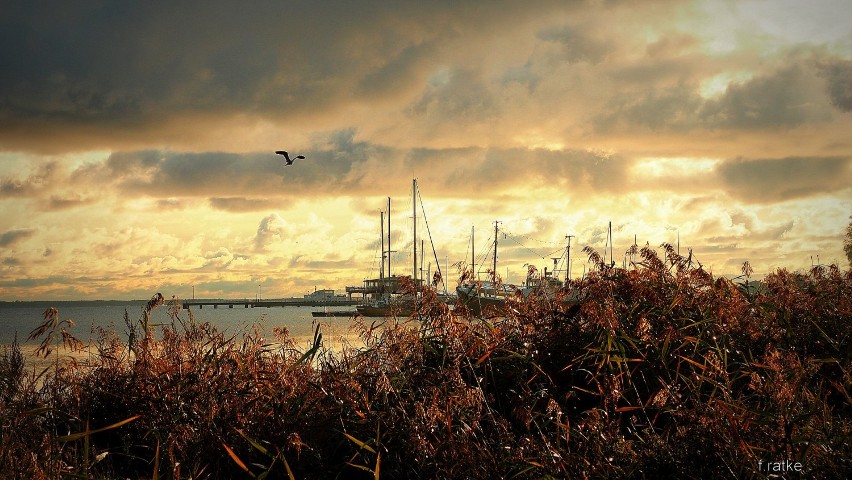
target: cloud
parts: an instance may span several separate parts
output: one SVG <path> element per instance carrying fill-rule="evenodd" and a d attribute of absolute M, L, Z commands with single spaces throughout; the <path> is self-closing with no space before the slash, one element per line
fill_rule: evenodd
<path fill-rule="evenodd" d="M 186 202 L 179 199 L 173 198 L 166 198 L 157 200 L 156 205 L 157 210 L 172 211 L 177 211 L 184 210 L 187 206 Z"/>
<path fill-rule="evenodd" d="M 14 246 L 18 243 L 31 237 L 37 232 L 33 229 L 18 229 L 16 230 L 12 230 L 0 233 L 0 246 L 5 248 Z"/>
<path fill-rule="evenodd" d="M 638 64 L 616 65 L 608 73 L 619 87 L 592 117 L 597 131 L 606 134 L 651 131 L 686 132 L 711 134 L 719 129 L 739 132 L 796 128 L 805 125 L 826 125 L 836 120 L 828 106 L 830 100 L 838 109 L 844 110 L 850 90 L 848 82 L 850 68 L 848 63 L 815 48 L 788 51 L 765 65 L 752 65 L 758 60 L 742 54 L 729 58 L 706 58 L 695 54 L 685 57 L 649 58 Z M 701 83 L 715 79 L 728 80 L 718 95 L 706 96 Z M 734 81 L 737 76 L 743 76 L 746 80 Z"/>
<path fill-rule="evenodd" d="M 295 229 L 278 214 L 270 214 L 262 219 L 258 226 L 254 240 L 255 250 L 258 252 L 267 252 L 271 246 L 282 241 L 293 237 L 295 233 Z"/>
<path fill-rule="evenodd" d="M 655 131 L 660 130 L 667 130 L 686 131 L 695 128 L 697 123 L 696 113 L 702 108 L 703 101 L 693 88 L 685 85 L 681 85 L 674 88 L 654 88 L 643 93 L 641 97 L 637 98 L 634 93 L 617 94 L 610 103 L 608 110 L 595 116 L 595 124 L 601 132 L 626 129 L 630 130 L 639 129 Z"/>
<path fill-rule="evenodd" d="M 172 210 L 191 207 L 190 197 L 204 197 L 213 209 L 234 212 L 243 212 L 286 207 L 305 199 L 335 195 L 351 196 L 388 194 L 403 189 L 411 175 L 421 178 L 436 196 L 457 196 L 463 192 L 494 191 L 513 188 L 525 181 L 569 185 L 578 192 L 589 189 L 616 190 L 626 185 L 625 169 L 631 161 L 621 156 L 583 150 L 557 150 L 514 148 L 437 148 L 397 149 L 355 139 L 355 131 L 339 131 L 328 135 L 313 148 L 299 151 L 308 158 L 286 167 L 280 157 L 271 153 L 249 153 L 146 151 L 113 153 L 102 162 L 85 164 L 58 181 L 67 182 L 69 187 L 81 191 L 98 191 L 103 195 L 111 192 L 121 200 L 128 201 L 137 198 L 157 198 L 156 208 Z M 54 195 L 46 201 L 49 209 L 68 208 L 97 202 L 96 196 L 70 195 Z"/>
<path fill-rule="evenodd" d="M 61 196 L 52 194 L 45 208 L 47 211 L 57 211 L 70 209 L 90 205 L 97 203 L 98 199 L 93 197 L 88 197 L 77 195 Z"/>
<path fill-rule="evenodd" d="M 852 176 L 852 157 L 787 157 L 778 159 L 739 159 L 726 162 L 718 167 L 718 173 L 723 189 L 731 195 L 749 202 L 775 202 L 805 197 L 818 194 L 826 194 L 849 187 Z"/>
<path fill-rule="evenodd" d="M 224 247 L 220 247 L 216 252 L 209 252 L 204 255 L 204 263 L 197 271 L 219 271 L 228 270 L 236 262 L 244 261 L 249 259 L 249 257 L 245 255 L 233 253 L 228 249 Z"/>
<path fill-rule="evenodd" d="M 593 64 L 601 63 L 613 49 L 611 42 L 596 37 L 592 33 L 596 27 L 592 26 L 572 25 L 566 25 L 555 27 L 548 27 L 538 33 L 537 38 L 543 41 L 558 43 L 561 47 L 561 54 L 564 60 L 570 63 L 587 62 Z"/>
<path fill-rule="evenodd" d="M 277 2 L 236 9 L 232 2 L 214 0 L 201 9 L 189 4 L 165 8 L 155 5 L 71 5 L 55 1 L 6 9 L 0 25 L 0 66 L 5 73 L 0 81 L 0 126 L 8 128 L 65 125 L 82 125 L 99 128 L 136 128 L 182 114 L 232 112 L 239 109 L 277 118 L 285 111 L 295 117 L 337 113 L 343 105 L 397 94 L 418 85 L 425 69 L 437 55 L 451 56 L 451 46 L 467 41 L 462 31 L 497 30 L 564 6 L 553 0 L 534 0 L 525 4 L 474 2 L 425 5 L 417 1 L 399 1 L 391 11 L 381 2 L 329 3 Z"/>
<path fill-rule="evenodd" d="M 499 105 L 478 72 L 472 70 L 459 67 L 439 71 L 431 78 L 420 99 L 412 105 L 409 111 L 411 116 L 426 120 L 428 124 L 463 120 L 479 122 L 485 122 L 499 114 Z"/>
<path fill-rule="evenodd" d="M 282 207 L 282 202 L 273 199 L 259 198 L 233 197 L 210 197 L 209 201 L 212 208 L 219 210 L 231 212 L 246 212 L 270 209 L 271 208 L 278 208 Z"/>
<path fill-rule="evenodd" d="M 425 74 L 430 58 L 435 52 L 435 45 L 431 42 L 408 45 L 385 61 L 376 69 L 365 74 L 358 84 L 357 93 L 366 98 L 382 98 L 399 91 L 403 92 L 418 84 L 421 78 Z"/>
<path fill-rule="evenodd" d="M 17 198 L 30 196 L 54 184 L 59 175 L 60 167 L 56 162 L 51 161 L 40 165 L 35 172 L 27 176 L 24 180 L 9 177 L 3 178 L 0 182 L 0 199 L 5 198 Z"/>
<path fill-rule="evenodd" d="M 827 82 L 826 89 L 832 104 L 838 109 L 844 112 L 848 112 L 852 111 L 852 60 L 829 59 L 820 64 L 821 71 Z"/>
<path fill-rule="evenodd" d="M 708 101 L 699 112 L 700 119 L 709 126 L 736 129 L 771 128 L 797 126 L 806 123 L 820 123 L 831 119 L 821 106 L 822 93 L 816 80 L 816 72 L 810 64 L 806 65 L 794 63 L 771 73 L 757 77 L 741 85 L 731 84 L 721 99 Z"/>

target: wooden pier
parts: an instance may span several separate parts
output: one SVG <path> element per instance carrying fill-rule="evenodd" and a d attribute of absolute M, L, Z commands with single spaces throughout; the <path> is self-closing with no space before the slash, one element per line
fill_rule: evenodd
<path fill-rule="evenodd" d="M 238 308 L 260 308 L 283 307 L 326 307 L 351 306 L 359 304 L 360 300 L 344 299 L 330 301 L 326 300 L 297 299 L 261 300 L 250 300 L 246 299 L 240 300 L 216 299 L 194 300 L 186 300 L 182 302 L 182 309 L 188 309 L 196 307 L 201 310 L 206 306 L 216 309 L 220 307 L 226 307 L 232 309 L 236 306 Z"/>

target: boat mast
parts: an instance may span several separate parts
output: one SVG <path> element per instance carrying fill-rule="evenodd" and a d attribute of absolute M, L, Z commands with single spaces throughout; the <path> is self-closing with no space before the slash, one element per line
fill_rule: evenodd
<path fill-rule="evenodd" d="M 412 182 L 412 194 L 413 216 L 413 271 L 412 271 L 414 287 L 414 294 L 413 303 L 415 314 L 418 310 L 417 293 L 418 289 L 417 284 L 417 228 L 416 205 L 416 178 L 414 178 Z"/>
<path fill-rule="evenodd" d="M 384 234 L 384 212 L 380 212 L 381 220 L 381 232 L 380 236 L 381 240 L 381 258 L 380 279 L 383 286 L 384 284 L 383 279 L 384 281 L 385 261 Z"/>
<path fill-rule="evenodd" d="M 475 254 L 475 226 L 472 225 L 471 230 L 471 271 L 472 281 L 476 281 Z"/>
<path fill-rule="evenodd" d="M 610 266 L 614 267 L 615 265 L 615 260 L 612 256 L 612 221 L 610 221 L 609 224 L 609 260 Z"/>
<path fill-rule="evenodd" d="M 498 234 L 498 221 L 495 220 L 494 253 L 493 263 L 492 276 L 492 283 L 496 285 L 496 280 L 497 270 L 496 272 L 497 264 L 497 256 Z"/>
<path fill-rule="evenodd" d="M 392 254 L 391 245 L 391 197 L 388 197 L 388 229 L 387 240 L 388 249 L 387 276 L 391 278 L 391 252 Z"/>
<path fill-rule="evenodd" d="M 417 237 L 417 227 L 416 204 L 416 177 L 412 183 L 412 193 L 413 215 L 413 270 L 412 272 L 414 284 L 415 299 L 417 294 L 417 242 L 416 244 Z"/>
<path fill-rule="evenodd" d="M 571 239 L 575 236 L 571 235 L 566 235 L 568 242 L 566 253 L 567 256 L 566 261 L 566 285 L 570 279 L 570 253 Z"/>

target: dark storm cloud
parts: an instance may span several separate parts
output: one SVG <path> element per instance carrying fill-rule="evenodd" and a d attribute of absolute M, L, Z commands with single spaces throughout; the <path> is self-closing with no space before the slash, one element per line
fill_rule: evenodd
<path fill-rule="evenodd" d="M 725 190 L 732 196 L 751 202 L 770 202 L 781 201 L 821 194 L 826 194 L 850 187 L 852 183 L 852 157 L 788 157 L 779 159 L 740 159 L 726 162 L 719 167 L 717 172 Z"/>
<path fill-rule="evenodd" d="M 767 75 L 761 76 L 741 85 L 730 85 L 724 95 L 719 100 L 706 102 L 699 115 L 703 122 L 709 126 L 740 129 L 775 127 L 792 127 L 807 123 L 825 121 L 831 119 L 817 101 L 822 96 L 814 79 L 816 71 L 809 65 L 794 64 Z"/>
<path fill-rule="evenodd" d="M 0 233 L 0 247 L 11 247 L 24 240 L 33 236 L 37 232 L 33 229 L 18 229 L 16 230 L 12 230 Z"/>
<path fill-rule="evenodd" d="M 852 61 L 846 60 L 834 59 L 823 62 L 820 66 L 823 74 L 827 81 L 827 92 L 832 104 L 841 111 L 848 112 L 852 111 Z"/>
<path fill-rule="evenodd" d="M 105 125 L 117 121 L 130 128 L 179 112 L 204 113 L 239 110 L 275 115 L 286 109 L 292 113 L 336 108 L 337 104 L 398 90 L 419 82 L 426 57 L 436 48 L 459 41 L 469 27 L 495 28 L 536 15 L 561 2 L 541 0 L 520 4 L 513 2 L 412 2 L 396 2 L 391 10 L 385 2 L 265 2 L 248 5 L 225 1 L 176 3 L 172 4 L 111 2 L 19 2 L 5 6 L 0 25 L 0 125 L 8 127 L 67 123 Z"/>
<path fill-rule="evenodd" d="M 844 109 L 850 92 L 845 64 L 836 60 L 821 64 L 808 57 L 791 55 L 778 66 L 756 74 L 753 78 L 742 83 L 730 83 L 720 97 L 707 99 L 700 95 L 695 62 L 663 60 L 614 70 L 611 75 L 623 87 L 623 91 L 612 96 L 602 112 L 593 116 L 595 125 L 600 132 L 634 128 L 671 131 L 685 131 L 697 129 L 764 130 L 830 122 L 832 116 L 826 109 L 827 99 L 821 75 L 827 78 L 829 99 L 840 109 Z"/>

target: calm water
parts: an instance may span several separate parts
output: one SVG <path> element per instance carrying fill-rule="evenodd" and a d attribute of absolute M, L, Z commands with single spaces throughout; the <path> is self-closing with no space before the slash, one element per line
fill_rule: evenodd
<path fill-rule="evenodd" d="M 127 331 L 124 320 L 125 309 L 131 321 L 138 322 L 145 302 L 139 301 L 123 302 L 40 302 L 0 303 L 0 344 L 7 345 L 12 343 L 17 335 L 18 343 L 25 346 L 37 344 L 36 340 L 26 340 L 32 330 L 42 323 L 44 311 L 54 305 L 59 311 L 60 319 L 72 319 L 76 325 L 69 331 L 85 343 L 94 338 L 93 327 L 111 328 L 123 339 Z M 193 308 L 192 313 L 197 323 L 207 322 L 231 334 L 251 331 L 253 325 L 258 325 L 265 336 L 271 339 L 273 329 L 285 326 L 300 345 L 312 339 L 316 323 L 320 323 L 324 338 L 334 343 L 341 337 L 348 337 L 352 320 L 347 317 L 333 317 L 313 318 L 310 312 L 322 310 L 314 307 L 292 307 L 246 308 L 237 305 L 232 309 L 221 306 L 215 310 L 211 305 L 201 309 Z M 150 321 L 154 323 L 170 322 L 167 306 L 161 306 L 153 311 Z M 354 307 L 329 307 L 329 310 L 352 311 Z M 183 309 L 180 315 L 184 320 L 188 319 L 189 312 Z"/>

